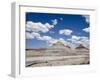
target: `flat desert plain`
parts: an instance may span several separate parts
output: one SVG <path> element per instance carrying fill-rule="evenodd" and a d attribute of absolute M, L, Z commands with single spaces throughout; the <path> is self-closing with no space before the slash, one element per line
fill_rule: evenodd
<path fill-rule="evenodd" d="M 64 49 L 59 50 L 58 48 L 58 50 L 52 49 L 54 50 L 50 49 L 28 49 L 30 50 L 26 50 L 26 67 L 34 67 L 49 66 L 55 66 L 70 65 L 83 65 L 91 63 L 90 62 L 89 54 L 89 50 L 85 49 L 81 49 L 77 50 L 78 49 L 73 50 L 69 50 L 69 52 L 67 49 L 63 50 Z"/>

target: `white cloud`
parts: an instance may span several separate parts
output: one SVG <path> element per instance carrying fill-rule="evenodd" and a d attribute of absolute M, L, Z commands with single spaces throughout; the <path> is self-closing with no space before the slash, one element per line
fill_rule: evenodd
<path fill-rule="evenodd" d="M 63 39 L 64 38 L 59 38 L 59 40 L 58 41 L 62 43 L 66 46 L 68 45 L 68 42 Z"/>
<path fill-rule="evenodd" d="M 47 36 L 41 36 L 39 33 L 33 32 L 32 33 L 26 32 L 26 39 L 34 39 L 34 38 L 38 40 L 44 41 L 50 44 L 50 45 L 55 43 L 56 41 L 57 43 L 57 40 L 52 38 L 53 37 Z"/>
<path fill-rule="evenodd" d="M 88 48 L 89 48 L 90 42 L 89 38 L 84 36 L 82 36 L 80 40 L 83 45 Z"/>
<path fill-rule="evenodd" d="M 46 41 L 49 45 L 50 46 L 54 45 L 53 44 L 58 42 L 58 41 L 62 43 L 63 43 L 66 47 L 67 43 L 63 38 L 57 39 L 55 39 L 49 36 L 43 36 L 43 38 L 42 36 L 40 40 Z"/>
<path fill-rule="evenodd" d="M 44 41 L 50 46 L 54 45 L 53 44 L 58 42 L 58 41 L 62 43 L 66 46 L 68 45 L 72 48 L 76 48 L 81 42 L 85 47 L 89 48 L 89 38 L 84 36 L 79 36 L 73 35 L 72 38 L 66 40 L 62 38 L 56 39 L 55 39 L 50 36 L 41 36 L 39 33 L 33 32 L 32 33 L 26 32 L 26 38 L 29 39 L 34 39 L 35 37 L 35 39 Z"/>
<path fill-rule="evenodd" d="M 55 26 L 48 23 L 42 24 L 44 23 L 38 22 L 27 21 L 26 26 L 26 30 L 30 30 L 34 32 L 41 32 L 45 33 L 48 32 L 51 28 L 55 28 L 53 27 Z"/>
<path fill-rule="evenodd" d="M 89 38 L 85 36 L 81 36 L 80 39 L 81 40 L 88 40 Z"/>
<path fill-rule="evenodd" d="M 42 36 L 39 34 L 40 32 L 45 33 L 49 31 L 50 31 L 50 29 L 54 28 L 57 23 L 58 23 L 57 19 L 53 19 L 55 20 L 52 20 L 52 24 L 46 23 L 42 24 L 44 23 L 39 22 L 27 21 L 26 26 L 26 38 L 29 39 L 35 38 L 39 40 L 46 40 L 51 39 L 50 36 Z M 50 32 L 53 33 L 55 32 Z"/>
<path fill-rule="evenodd" d="M 80 36 L 73 35 L 72 38 L 72 39 L 79 40 L 80 38 Z"/>
<path fill-rule="evenodd" d="M 51 46 L 59 40 L 53 38 L 49 36 L 42 36 L 36 39 L 44 41 L 50 46 Z"/>
<path fill-rule="evenodd" d="M 35 32 L 30 33 L 33 34 L 31 35 L 37 38 L 40 37 L 40 34 Z"/>
<path fill-rule="evenodd" d="M 59 41 L 60 42 L 66 46 L 70 43 L 69 42 L 64 40 L 63 38 L 56 39 L 52 38 L 53 39 L 48 40 L 49 46 L 51 46 Z"/>
<path fill-rule="evenodd" d="M 64 18 L 60 18 L 61 22 L 63 19 Z"/>
<path fill-rule="evenodd" d="M 89 15 L 83 15 L 83 16 L 88 24 L 89 22 L 90 24 L 90 19 Z M 88 33 L 90 32 L 90 27 L 88 27 L 83 29 L 82 30 Z"/>
<path fill-rule="evenodd" d="M 69 39 L 69 41 L 62 39 L 64 38 L 55 39 L 50 36 L 42 36 L 38 33 L 41 32 L 46 33 L 47 32 L 51 29 L 54 28 L 57 23 L 57 19 L 55 19 L 52 21 L 52 25 L 48 23 L 42 24 L 44 23 L 39 22 L 35 22 L 29 21 L 26 23 L 26 39 L 34 39 L 34 38 L 38 40 L 41 40 L 46 42 L 50 45 L 52 45 L 57 42 L 59 41 L 62 42 L 66 47 L 67 44 L 73 47 L 74 46 L 75 47 L 82 42 L 87 48 L 89 45 L 89 38 L 84 36 L 79 36 L 73 35 L 71 39 Z M 59 33 L 60 34 L 67 35 L 71 35 L 73 31 L 69 29 L 62 29 L 64 30 L 60 30 Z M 84 29 L 83 30 L 83 31 L 88 32 L 89 32 L 89 27 Z M 53 33 L 55 32 L 50 32 Z M 69 42 L 70 40 L 70 44 Z"/>
<path fill-rule="evenodd" d="M 75 42 L 69 42 L 69 45 L 72 49 L 78 47 L 79 45 L 79 43 L 78 42 L 74 43 Z"/>
<path fill-rule="evenodd" d="M 55 39 L 52 39 L 48 41 L 47 41 L 49 45 L 50 46 L 51 46 L 59 40 Z"/>
<path fill-rule="evenodd" d="M 29 33 L 31 32 L 26 32 L 26 39 L 30 39 L 39 38 L 40 36 L 40 34 L 35 32 Z"/>
<path fill-rule="evenodd" d="M 56 32 L 52 31 L 49 31 L 50 34 L 54 34 Z"/>
<path fill-rule="evenodd" d="M 82 30 L 88 33 L 90 32 L 90 27 L 88 27 L 83 29 Z"/>
<path fill-rule="evenodd" d="M 60 30 L 59 33 L 60 34 L 67 35 L 71 35 L 71 34 L 73 31 L 69 29 L 62 29 L 64 30 Z"/>
<path fill-rule="evenodd" d="M 58 21 L 57 19 L 53 19 L 55 20 L 51 20 L 53 25 L 57 25 Z"/>
<path fill-rule="evenodd" d="M 49 23 L 46 23 L 43 25 L 49 29 L 54 28 L 54 25 L 50 25 Z"/>
<path fill-rule="evenodd" d="M 40 40 L 48 41 L 52 39 L 50 36 L 42 36 Z"/>
<path fill-rule="evenodd" d="M 32 35 L 32 34 L 28 32 L 26 32 L 26 39 L 31 39 L 35 37 L 33 36 Z"/>
<path fill-rule="evenodd" d="M 89 38 L 85 36 L 79 36 L 73 35 L 72 38 L 68 39 L 66 39 L 70 42 L 70 46 L 73 48 L 77 48 L 76 47 L 80 45 L 78 44 L 82 44 L 86 47 L 89 48 L 89 44 L 90 46 L 89 42 Z"/>
<path fill-rule="evenodd" d="M 71 48 L 75 48 L 80 44 L 80 40 L 79 42 L 78 37 L 74 36 L 76 37 L 73 37 L 69 39 L 66 39 L 71 43 L 69 44 Z"/>
<path fill-rule="evenodd" d="M 68 45 L 68 42 L 66 41 L 62 38 L 56 39 L 53 38 L 48 41 L 49 45 L 50 46 L 51 46 L 59 41 L 60 42 L 66 46 Z"/>
<path fill-rule="evenodd" d="M 83 15 L 83 16 L 85 19 L 88 24 L 90 22 L 90 18 L 89 15 Z"/>

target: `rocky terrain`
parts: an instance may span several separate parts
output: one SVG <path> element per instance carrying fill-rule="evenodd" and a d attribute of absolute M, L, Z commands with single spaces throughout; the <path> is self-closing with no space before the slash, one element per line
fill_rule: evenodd
<path fill-rule="evenodd" d="M 79 45 L 76 49 L 71 49 L 71 48 L 67 46 L 68 47 L 64 46 L 61 46 L 61 43 L 59 43 L 55 45 L 48 48 L 42 49 L 44 48 L 38 49 L 27 49 L 26 52 L 26 67 L 34 67 L 49 66 L 55 66 L 70 65 L 82 65 L 89 64 L 90 62 L 89 53 L 89 49 L 85 48 L 83 45 Z"/>

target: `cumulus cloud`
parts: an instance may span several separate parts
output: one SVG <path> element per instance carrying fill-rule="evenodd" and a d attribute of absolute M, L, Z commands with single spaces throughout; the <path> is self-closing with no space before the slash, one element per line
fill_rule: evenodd
<path fill-rule="evenodd" d="M 54 25 L 48 24 L 50 23 L 46 23 L 43 25 L 49 29 L 54 28 Z"/>
<path fill-rule="evenodd" d="M 68 45 L 68 42 L 63 39 L 64 38 L 59 38 L 59 40 L 58 41 L 62 43 L 66 46 Z"/>
<path fill-rule="evenodd" d="M 59 33 L 60 34 L 67 35 L 71 35 L 71 34 L 73 31 L 69 29 L 62 29 L 64 30 L 60 30 Z"/>
<path fill-rule="evenodd" d="M 57 42 L 58 40 L 53 38 L 49 36 L 41 36 L 39 33 L 33 32 L 32 33 L 26 32 L 26 39 L 35 39 L 47 42 L 50 46 L 51 45 Z"/>
<path fill-rule="evenodd" d="M 52 24 L 48 23 L 35 22 L 31 21 L 27 21 L 26 24 L 26 29 L 25 27 L 26 31 L 26 39 L 31 39 L 35 38 L 39 40 L 46 40 L 46 42 L 48 38 L 48 40 L 52 38 L 49 36 L 42 36 L 41 37 L 40 32 L 43 33 L 45 33 L 51 31 L 49 30 L 55 27 L 55 25 L 59 22 L 57 21 L 59 20 L 55 19 L 50 21 L 52 21 Z M 54 33 L 52 30 L 51 33 Z"/>
<path fill-rule="evenodd" d="M 36 32 L 41 32 L 45 33 L 48 32 L 51 28 L 55 28 L 53 27 L 55 26 L 48 23 L 42 24 L 44 23 L 38 22 L 27 21 L 26 26 L 26 30 Z"/>
<path fill-rule="evenodd" d="M 46 23 L 42 24 L 44 23 L 38 22 L 27 21 L 26 26 L 26 39 L 35 39 L 45 41 L 47 44 L 48 42 L 49 47 L 50 46 L 59 41 L 60 42 L 64 44 L 65 46 L 69 45 L 71 47 L 76 47 L 81 43 L 85 45 L 83 46 L 89 47 L 89 38 L 84 36 L 80 36 L 72 35 L 72 37 L 70 39 L 66 40 L 62 38 L 56 39 L 50 36 L 48 36 L 40 35 L 41 31 L 43 33 L 49 32 L 47 31 L 50 31 L 50 29 L 54 28 L 57 23 L 58 23 L 57 19 L 53 19 L 55 20 L 52 20 L 52 24 Z M 67 35 L 71 35 L 73 31 L 69 29 L 63 29 L 59 31 L 59 34 Z M 88 28 L 84 28 L 83 31 L 88 32 L 89 32 L 89 26 Z M 55 33 L 51 31 L 50 33 Z"/>
<path fill-rule="evenodd" d="M 82 36 L 80 40 L 83 45 L 88 48 L 89 48 L 90 42 L 89 38 L 84 36 Z"/>
<path fill-rule="evenodd" d="M 50 34 L 54 34 L 56 32 L 52 31 L 49 31 Z"/>
<path fill-rule="evenodd" d="M 36 37 L 40 37 L 40 34 L 35 32 L 30 33 L 35 37 L 38 38 Z"/>
<path fill-rule="evenodd" d="M 90 22 L 90 18 L 89 15 L 83 15 L 83 16 L 85 19 L 88 24 Z"/>
<path fill-rule="evenodd" d="M 49 45 L 50 46 L 51 46 L 56 43 L 59 42 L 60 42 L 66 46 L 69 45 L 69 42 L 66 40 L 62 38 L 56 39 L 53 38 L 48 41 Z"/>
<path fill-rule="evenodd" d="M 89 22 L 90 24 L 90 16 L 88 15 L 83 15 L 83 16 L 88 24 Z M 82 30 L 88 33 L 90 32 L 90 27 L 88 27 L 83 29 Z"/>
<path fill-rule="evenodd" d="M 80 38 L 80 36 L 72 35 L 72 39 L 79 40 Z"/>
<path fill-rule="evenodd" d="M 26 26 L 26 39 L 35 39 L 45 41 L 50 44 L 52 44 L 56 42 L 57 42 L 57 40 L 52 38 L 53 37 L 48 36 L 44 36 L 40 35 L 40 32 L 45 33 L 49 31 L 50 29 L 54 28 L 57 23 L 57 19 L 53 19 L 55 20 L 52 20 L 52 25 L 48 23 L 42 24 L 44 23 L 38 22 L 27 21 Z M 54 33 L 53 31 L 52 33 Z"/>
<path fill-rule="evenodd" d="M 68 40 L 70 44 L 68 45 L 72 48 L 76 48 L 80 43 L 80 41 L 75 38 L 70 38 L 72 39 L 66 39 Z"/>
<path fill-rule="evenodd" d="M 38 40 L 41 40 L 47 42 L 49 46 L 51 46 L 59 41 L 60 42 L 66 46 L 68 44 L 67 41 L 66 41 L 62 38 L 56 39 L 49 36 L 43 36 Z"/>
<path fill-rule="evenodd" d="M 58 20 L 56 19 L 52 20 L 51 20 L 53 25 L 56 25 L 58 22 Z"/>
<path fill-rule="evenodd" d="M 66 46 L 68 45 L 68 42 L 62 38 L 56 39 L 53 38 L 47 41 L 50 47 L 51 46 L 54 44 L 58 42 L 60 42 Z"/>
<path fill-rule="evenodd" d="M 35 32 L 29 33 L 31 32 L 26 32 L 26 39 L 30 39 L 39 38 L 40 36 L 40 34 Z"/>
<path fill-rule="evenodd" d="M 64 18 L 60 18 L 61 22 L 63 19 Z"/>
<path fill-rule="evenodd" d="M 90 27 L 86 27 L 88 28 L 81 29 L 87 33 L 91 32 L 90 31 Z"/>
<path fill-rule="evenodd" d="M 26 39 L 31 39 L 35 37 L 33 36 L 32 35 L 32 34 L 28 32 L 26 32 Z"/>
<path fill-rule="evenodd" d="M 50 46 L 51 46 L 59 41 L 60 42 L 66 46 L 68 45 L 72 48 L 76 48 L 76 47 L 80 45 L 78 44 L 82 44 L 86 47 L 89 48 L 89 38 L 85 36 L 78 36 L 74 35 L 69 39 L 66 40 L 62 38 L 56 39 L 50 36 L 41 36 L 39 33 L 33 32 L 32 33 L 26 32 L 26 38 L 29 39 L 35 39 L 39 40 L 44 41 Z"/>
<path fill-rule="evenodd" d="M 36 39 L 43 41 L 44 41 L 50 46 L 51 46 L 59 40 L 53 38 L 50 36 L 40 36 L 40 37 Z"/>
<path fill-rule="evenodd" d="M 39 40 L 48 41 L 52 39 L 50 36 L 40 36 L 42 37 L 38 38 Z"/>
<path fill-rule="evenodd" d="M 88 48 L 89 48 L 90 43 L 89 45 L 89 41 L 90 41 L 88 37 L 84 36 L 79 36 L 73 35 L 72 38 L 68 39 L 66 39 L 70 42 L 70 46 L 73 48 L 77 48 L 76 47 L 80 45 L 78 44 L 84 44 L 82 45 Z"/>
<path fill-rule="evenodd" d="M 53 39 L 50 40 L 46 42 L 50 45 L 48 46 L 52 46 L 55 42 L 56 44 L 58 40 L 56 39 L 51 38 Z"/>

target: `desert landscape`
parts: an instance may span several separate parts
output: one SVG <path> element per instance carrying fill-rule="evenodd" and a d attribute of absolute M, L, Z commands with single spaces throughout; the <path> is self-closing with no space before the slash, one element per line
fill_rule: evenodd
<path fill-rule="evenodd" d="M 30 12 L 26 12 L 25 17 L 26 15 L 25 28 L 25 48 L 25 59 L 26 67 L 34 67 L 51 66 L 55 66 L 72 65 L 86 65 L 90 64 L 90 56 L 89 52 L 90 40 L 90 17 L 89 15 L 77 14 L 68 14 L 50 13 L 40 13 Z"/>
<path fill-rule="evenodd" d="M 56 43 L 51 46 L 47 48 L 33 49 L 27 49 L 26 52 L 26 67 L 34 67 L 49 66 L 54 66 L 69 65 L 82 65 L 89 64 L 90 62 L 89 53 L 89 49 L 85 47 L 81 44 L 77 47 L 78 48 L 73 49 L 68 46 L 69 45 L 65 46 L 60 42 L 58 42 Z"/>

